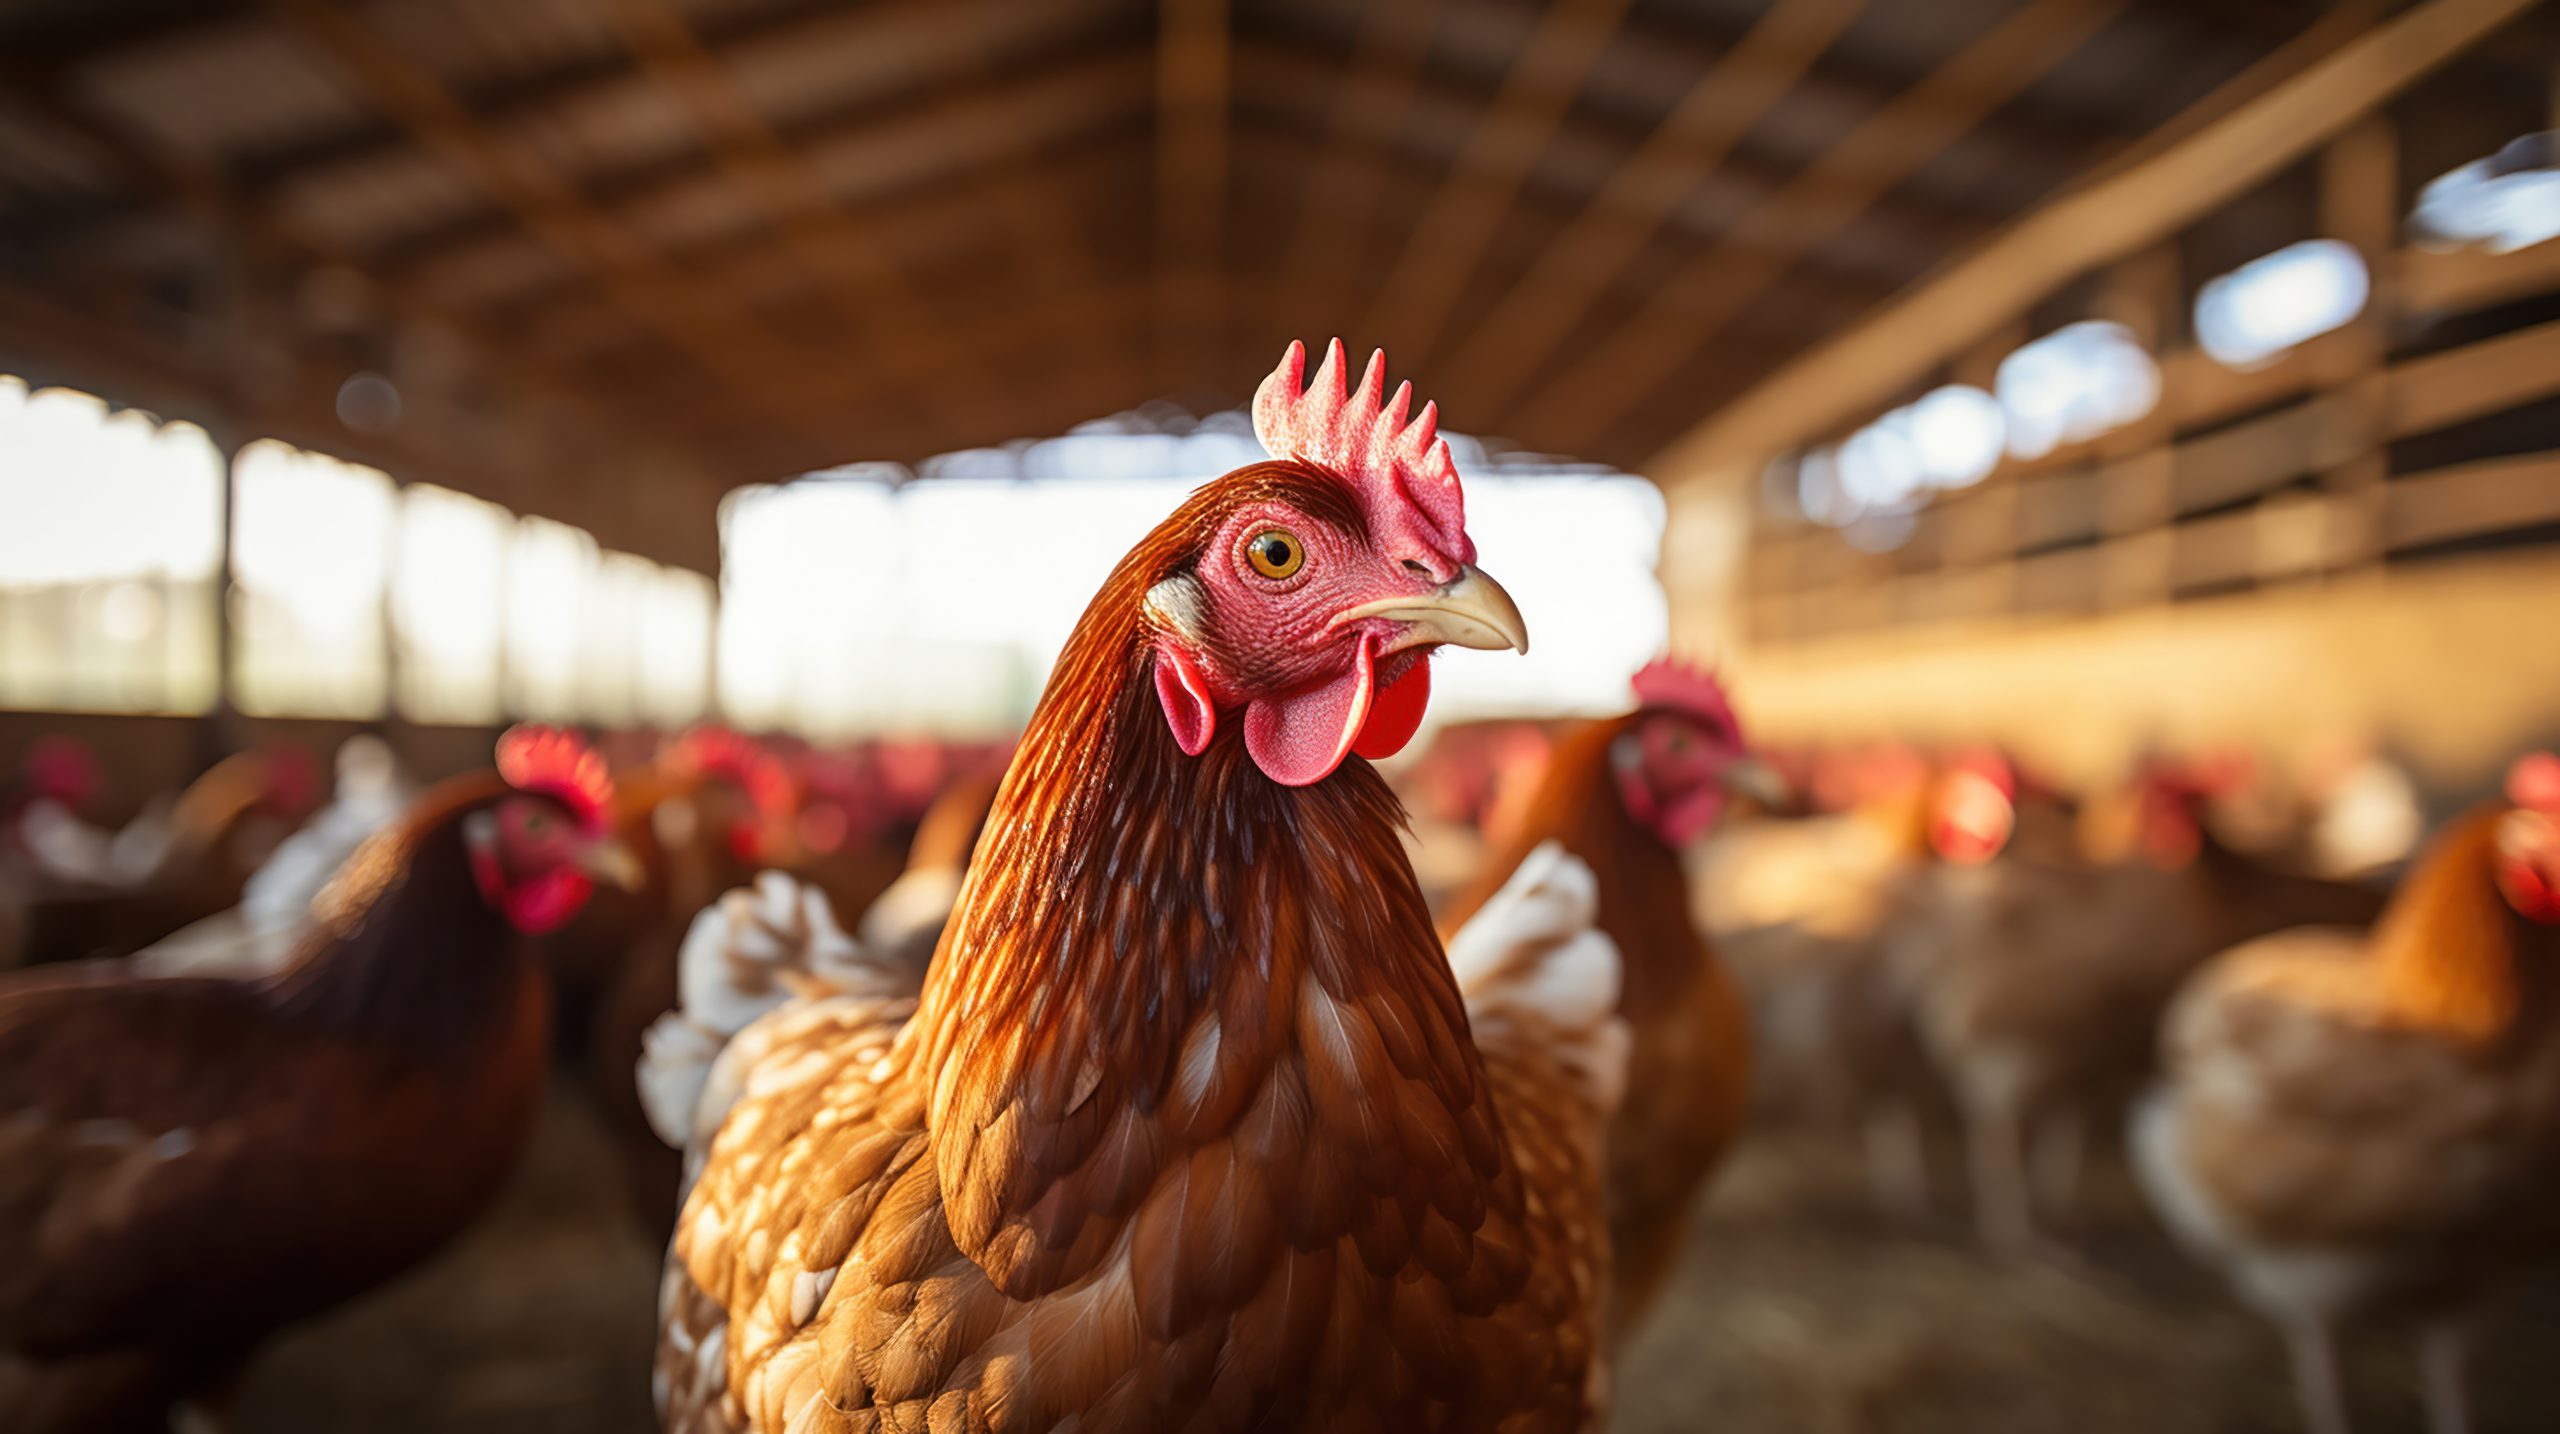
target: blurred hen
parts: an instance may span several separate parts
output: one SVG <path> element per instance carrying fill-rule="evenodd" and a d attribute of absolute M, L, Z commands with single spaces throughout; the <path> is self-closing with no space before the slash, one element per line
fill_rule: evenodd
<path fill-rule="evenodd" d="M 0 1426 L 16 1431 L 164 1428 L 169 1403 L 228 1382 L 269 1332 L 356 1295 L 412 1266 L 458 1232 L 494 1194 L 531 1122 L 548 1065 L 546 985 L 523 940 L 573 915 L 598 875 L 628 879 L 628 856 L 601 839 L 607 793 L 601 762 L 556 733 L 517 732 L 501 744 L 499 773 L 458 778 L 428 793 L 404 820 L 365 847 L 321 898 L 316 924 L 284 971 L 249 979 L 135 977 L 113 963 L 24 972 L 0 991 L 0 1223 Z"/>
<path fill-rule="evenodd" d="M 1749 753 L 1722 685 L 1708 673 L 1661 661 L 1636 674 L 1637 710 L 1561 734 L 1518 828 L 1486 864 L 1485 885 L 1454 905 L 1448 924 L 1464 924 L 1537 846 L 1552 841 L 1589 864 L 1598 876 L 1598 921 L 1625 961 L 1618 1011 L 1633 1035 L 1628 1093 L 1608 1136 L 1608 1171 L 1611 1237 L 1615 1268 L 1613 1324 L 1622 1329 L 1640 1315 L 1677 1264 L 1699 1188 L 1738 1132 L 1750 1100 L 1750 1035 L 1740 996 L 1691 918 L 1682 852 L 1714 828 L 1734 788 L 1770 799 L 1775 775 Z"/>
<path fill-rule="evenodd" d="M 2469 1428 L 2464 1362 L 2469 1327 L 2515 1286 L 2560 1255 L 2560 1214 L 2552 1195 L 2560 1170 L 2560 758 L 2540 755 L 2515 768 L 2507 797 L 2462 816 L 2424 851 L 2372 932 L 2326 927 L 2282 931 L 2221 954 L 2179 997 L 2166 1031 L 2164 1083 L 2138 1111 L 2133 1143 L 2144 1184 L 2175 1233 L 2227 1275 L 2243 1300 L 2279 1325 L 2290 1343 L 2307 1420 L 2317 1434 L 2343 1434 L 2347 1421 L 2334 1340 L 2342 1323 L 2391 1315 L 2420 1322 L 2432 1430 L 2452 1434 Z"/>

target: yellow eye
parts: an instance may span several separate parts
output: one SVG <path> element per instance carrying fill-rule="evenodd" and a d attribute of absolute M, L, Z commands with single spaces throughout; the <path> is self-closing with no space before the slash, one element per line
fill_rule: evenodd
<path fill-rule="evenodd" d="M 1262 531 L 1248 541 L 1245 549 L 1247 558 L 1254 570 L 1266 578 L 1280 580 L 1292 577 L 1304 567 L 1306 551 L 1296 535 L 1284 529 L 1273 528 Z"/>

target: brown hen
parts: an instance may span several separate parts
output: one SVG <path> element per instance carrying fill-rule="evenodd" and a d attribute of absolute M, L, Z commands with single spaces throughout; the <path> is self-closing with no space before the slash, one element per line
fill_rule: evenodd
<path fill-rule="evenodd" d="M 315 906 L 315 926 L 286 970 L 253 979 L 139 977 L 112 962 L 28 972 L 0 987 L 0 1427 L 15 1431 L 163 1428 L 168 1403 L 226 1379 L 269 1332 L 368 1290 L 436 1250 L 484 1206 L 513 1162 L 544 1083 L 548 1006 L 544 981 L 520 935 L 563 920 L 585 896 L 592 871 L 620 874 L 619 854 L 583 822 L 592 791 L 554 758 L 569 749 L 546 736 L 505 783 L 495 774 L 459 778 L 426 795 L 408 818 L 361 849 Z"/>
<path fill-rule="evenodd" d="M 1405 429 L 1402 393 L 1380 413 L 1377 363 L 1348 396 L 1337 347 L 1303 401 L 1296 349 L 1263 390 L 1256 425 L 1280 460 L 1207 484 L 1119 564 L 1070 638 L 1015 758 L 919 1001 L 855 995 L 784 1005 L 720 1057 L 741 1097 L 712 1136 L 671 1252 L 660 1390 L 675 1429 L 1570 1429 L 1595 1422 L 1603 1394 L 1605 1249 L 1595 1148 L 1615 1084 L 1614 955 L 1550 902 L 1525 898 L 1518 952 L 1471 955 L 1465 997 L 1397 841 L 1401 811 L 1364 757 L 1394 751 L 1420 721 L 1430 645 L 1525 643 L 1509 600 L 1473 566 L 1445 447 Z"/>
<path fill-rule="evenodd" d="M 1453 905 L 1445 925 L 1464 924 L 1535 848 L 1554 841 L 1591 866 L 1599 878 L 1598 924 L 1619 949 L 1625 966 L 1619 1009 L 1633 1037 L 1628 1092 L 1608 1134 L 1608 1193 L 1615 1280 L 1611 1327 L 1622 1331 L 1641 1316 L 1677 1264 L 1700 1188 L 1740 1129 L 1750 1102 L 1751 1038 L 1742 998 L 1692 918 L 1682 849 L 1715 825 L 1731 787 L 1767 792 L 1768 770 L 1749 755 L 1721 686 L 1710 674 L 1657 663 L 1637 676 L 1639 709 L 1620 717 L 1585 724 L 1560 736 L 1524 819 L 1486 864 L 1479 888 Z"/>

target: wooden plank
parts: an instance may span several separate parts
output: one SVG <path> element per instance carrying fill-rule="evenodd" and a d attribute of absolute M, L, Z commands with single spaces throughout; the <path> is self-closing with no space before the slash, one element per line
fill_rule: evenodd
<path fill-rule="evenodd" d="M 1860 219 L 1867 207 L 2077 50 L 2121 10 L 2125 0 L 2033 0 L 1857 126 L 1776 195 L 1739 218 L 1731 228 L 1737 247 L 1714 246 L 1697 256 L 1639 313 L 1518 414 L 1515 427 L 1532 441 L 1568 451 L 1583 447 L 1648 398 L 1793 260 Z"/>
<path fill-rule="evenodd" d="M 1883 405 L 1929 369 L 2082 272 L 2157 242 L 2274 174 L 2530 9 L 2535 0 L 2427 0 L 2174 146 L 2036 211 L 1878 313 L 1871 321 L 1787 365 L 1666 449 L 1653 467 L 1669 481 L 1726 481 L 1787 449 Z"/>
<path fill-rule="evenodd" d="M 1779 0 L 1743 37 L 1706 69 L 1640 148 L 1615 170 L 1577 218 L 1549 243 L 1498 304 L 1456 346 L 1438 384 L 1484 412 L 1504 412 L 1573 326 L 1692 193 L 1700 179 L 1718 170 L 1740 141 L 1798 82 L 1862 8 L 1865 0 Z"/>
<path fill-rule="evenodd" d="M 2553 321 L 2396 366 L 2391 373 L 2388 422 L 2391 436 L 2404 437 L 2445 427 L 2560 393 L 2560 321 Z"/>
<path fill-rule="evenodd" d="M 2400 477 L 2386 488 L 2384 531 L 2390 549 L 2405 549 L 2503 531 L 2560 522 L 2560 453 L 2540 453 L 2483 461 Z"/>
<path fill-rule="evenodd" d="M 1617 31 L 1631 0 L 1551 0 L 1525 44 L 1518 50 L 1497 94 L 1472 128 L 1447 179 L 1433 195 L 1385 279 L 1362 328 L 1409 351 L 1417 361 L 1434 351 L 1460 296 L 1527 173 L 1551 142 L 1567 111 Z"/>
<path fill-rule="evenodd" d="M 2499 254 L 2476 248 L 2445 252 L 2412 247 L 2399 257 L 2402 311 L 2425 315 L 2449 315 L 2473 311 L 2520 299 L 2560 291 L 2560 240 L 2550 240 L 2513 253 Z"/>
<path fill-rule="evenodd" d="M 2218 507 L 2252 497 L 2328 466 L 2352 452 L 2353 442 L 2341 423 L 2338 400 L 2322 396 L 2175 446 L 2172 488 L 2174 510 L 2181 515 Z"/>

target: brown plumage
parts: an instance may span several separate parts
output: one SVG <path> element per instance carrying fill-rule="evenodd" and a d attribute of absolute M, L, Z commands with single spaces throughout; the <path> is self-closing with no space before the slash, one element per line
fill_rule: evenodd
<path fill-rule="evenodd" d="M 2520 815 L 2499 804 L 2462 817 L 2424 852 L 2373 931 L 2307 928 L 2264 937 L 2222 954 L 2180 995 L 2166 1030 L 2163 1084 L 2134 1123 L 2136 1165 L 2163 1218 L 2291 1338 L 2313 1428 L 2343 1427 L 2331 1340 L 2340 1323 L 2376 1317 L 2415 1319 L 2428 1334 L 2433 1427 L 2461 1428 L 2460 1344 L 2465 1326 L 2511 1287 L 2560 1256 L 2560 1214 L 2550 1193 L 2560 1172 L 2560 925 L 2560 909 L 2524 916 L 2502 894 L 2497 869 Z M 2542 836 L 2544 871 L 2560 871 L 2560 838 Z"/>
<path fill-rule="evenodd" d="M 1633 1035 L 1627 1094 L 1609 1131 L 1607 1170 L 1614 1275 L 1613 1328 L 1624 1329 L 1643 1313 L 1677 1264 L 1700 1188 L 1740 1129 L 1750 1103 L 1751 1035 L 1741 996 L 1691 916 L 1687 876 L 1679 853 L 1629 811 L 1614 769 L 1649 709 L 1579 726 L 1560 737 L 1519 828 L 1494 851 L 1475 890 L 1454 904 L 1443 925 L 1453 930 L 1474 914 L 1537 844 L 1553 840 L 1591 866 L 1599 881 L 1598 924 L 1620 950 L 1625 968 L 1618 1009 Z"/>
<path fill-rule="evenodd" d="M 548 1004 L 541 973 L 508 920 L 483 899 L 462 827 L 511 797 L 493 773 L 449 782 L 360 852 L 315 908 L 318 923 L 287 970 L 255 980 L 135 978 L 111 964 L 30 971 L 0 986 L 0 1428 L 157 1428 L 165 1401 L 230 1372 L 268 1332 L 367 1290 L 434 1251 L 479 1212 L 508 1169 L 534 1112 L 543 1076 Z"/>
<path fill-rule="evenodd" d="M 681 1220 L 670 1263 L 662 1391 L 674 1429 L 1567 1429 L 1596 1419 L 1603 1370 L 1598 1305 L 1605 1277 L 1594 1132 L 1607 1107 L 1601 1081 L 1574 1063 L 1587 1032 L 1541 1014 L 1535 969 L 1498 968 L 1464 999 L 1398 844 L 1399 808 L 1360 758 L 1305 786 L 1281 786 L 1248 757 L 1245 721 L 1222 720 L 1195 757 L 1179 749 L 1152 678 L 1158 583 L 1216 560 L 1211 536 L 1243 506 L 1274 501 L 1356 537 L 1364 522 L 1335 477 L 1293 464 L 1260 464 L 1203 487 L 1119 565 L 1069 641 L 1014 761 L 919 1003 L 848 997 L 787 1007 L 747 1030 L 723 1064 L 757 1050 Z"/>

